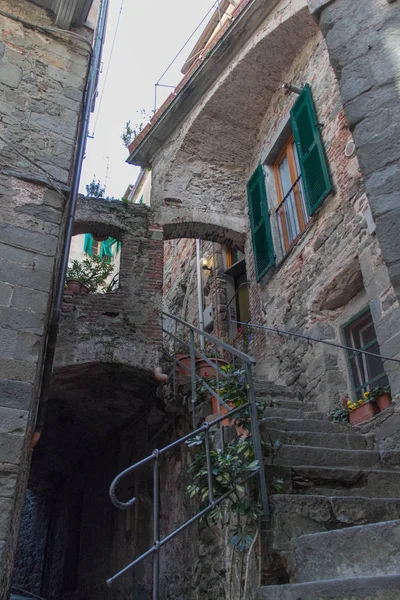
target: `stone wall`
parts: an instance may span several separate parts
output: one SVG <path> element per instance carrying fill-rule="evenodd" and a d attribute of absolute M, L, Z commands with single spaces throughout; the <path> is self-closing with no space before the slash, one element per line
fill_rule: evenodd
<path fill-rule="evenodd" d="M 337 0 L 333 2 L 317 2 L 320 27 L 325 37 L 331 62 L 339 81 L 341 96 L 348 124 L 353 134 L 366 191 L 376 227 L 376 234 L 391 284 L 399 299 L 399 272 L 400 259 L 398 243 L 400 220 L 398 202 L 399 190 L 398 162 L 400 155 L 399 133 L 400 129 L 399 90 L 400 68 L 398 58 L 398 33 L 400 25 L 400 2 L 387 0 L 367 0 L 360 5 Z M 398 313 L 394 313 L 385 319 L 386 325 L 382 327 L 381 351 L 390 356 L 400 357 L 399 346 Z M 393 391 L 398 392 L 398 383 Z"/>
<path fill-rule="evenodd" d="M 2 260 L 0 270 L 0 351 L 1 369 L 0 392 L 0 498 L 2 504 L 0 534 L 0 596 L 5 597 L 10 574 L 29 460 L 28 444 L 36 410 L 44 340 L 46 335 L 56 262 L 60 244 L 63 213 L 71 176 L 71 164 L 75 149 L 77 130 L 88 66 L 92 31 L 82 28 L 78 31 L 82 39 L 73 38 L 67 33 L 51 32 L 40 28 L 52 26 L 49 12 L 25 0 L 3 0 L 0 13 L 0 164 L 1 168 L 0 185 L 0 240 Z"/>
<path fill-rule="evenodd" d="M 83 295 L 79 294 L 64 298 L 64 316 L 61 324 L 56 353 L 55 368 L 81 363 L 100 362 L 113 362 L 147 369 L 151 372 L 160 360 L 162 339 L 160 315 L 163 260 L 163 248 L 162 233 L 158 227 L 152 223 L 152 211 L 144 205 L 129 205 L 120 202 L 91 199 L 80 197 L 76 211 L 75 233 L 102 231 L 122 242 L 120 265 L 119 289 L 112 293 Z"/>
<path fill-rule="evenodd" d="M 385 343 L 392 334 L 383 325 L 390 322 L 393 328 L 398 308 L 374 231 L 374 227 L 356 155 L 347 158 L 344 153 L 346 144 L 352 139 L 341 104 L 339 90 L 322 37 L 317 35 L 298 56 L 286 75 L 286 79 L 299 85 L 308 82 L 311 86 L 319 122 L 324 123 L 321 131 L 335 191 L 327 199 L 302 237 L 287 256 L 280 255 L 275 221 L 271 218 L 277 261 L 275 267 L 257 284 L 255 280 L 253 259 L 247 261 L 250 290 L 252 321 L 272 327 L 310 335 L 320 339 L 341 342 L 340 327 L 361 309 L 370 305 L 381 350 L 385 353 Z M 311 346 L 306 342 L 268 333 L 265 339 L 254 340 L 253 351 L 260 360 L 259 372 L 275 382 L 293 386 L 310 400 L 316 401 L 320 410 L 329 410 L 346 393 L 351 391 L 344 352 L 321 345 Z M 264 163 L 269 201 L 274 206 L 275 185 L 269 164 L 269 156 L 294 101 L 293 95 L 286 97 L 279 92 L 273 98 L 259 134 L 260 143 L 253 165 L 253 170 L 258 162 Z M 245 253 L 251 257 L 252 250 L 249 232 Z M 390 376 L 394 394 L 398 391 L 396 376 Z"/>
<path fill-rule="evenodd" d="M 196 261 L 196 241 L 189 239 L 164 241 L 163 310 L 184 320 L 195 327 L 199 327 L 199 318 Z M 202 292 L 204 309 L 211 306 L 213 311 L 213 325 L 206 331 L 228 342 L 227 298 L 227 287 L 224 275 L 225 267 L 225 248 L 218 243 L 201 241 L 201 256 L 209 259 L 212 271 L 201 270 Z M 188 332 L 181 329 L 179 333 L 187 336 Z M 201 343 L 196 335 L 196 343 Z"/>

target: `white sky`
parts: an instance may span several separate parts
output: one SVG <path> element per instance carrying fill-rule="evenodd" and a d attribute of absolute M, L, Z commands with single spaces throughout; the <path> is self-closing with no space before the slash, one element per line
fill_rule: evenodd
<path fill-rule="evenodd" d="M 106 184 L 106 195 L 121 198 L 129 183 L 134 183 L 139 172 L 139 168 L 126 164 L 128 153 L 120 138 L 126 122 L 130 120 L 132 125 L 141 121 L 140 115 L 136 112 L 145 109 L 150 113 L 154 104 L 154 85 L 168 65 L 215 2 L 211 0 L 110 0 L 107 34 L 103 55 L 103 68 L 99 83 L 99 95 L 90 125 L 90 134 L 95 133 L 95 138 L 88 140 L 81 181 L 81 192 L 85 194 L 85 185 L 95 178 Z M 181 78 L 180 69 L 205 25 L 206 21 L 186 47 L 162 82 L 169 85 L 176 85 Z M 110 63 L 110 52 L 122 1 L 123 6 L 119 27 Z M 157 93 L 159 106 L 171 90 L 159 87 Z M 108 64 L 109 69 L 106 86 L 104 82 Z M 101 104 L 99 100 L 104 87 L 104 92 Z M 97 117 L 97 127 L 93 129 Z"/>

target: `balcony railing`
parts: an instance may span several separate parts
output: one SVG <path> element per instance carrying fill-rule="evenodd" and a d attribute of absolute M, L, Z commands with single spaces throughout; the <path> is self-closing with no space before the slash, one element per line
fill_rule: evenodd
<path fill-rule="evenodd" d="M 308 222 L 310 219 L 307 208 L 300 174 L 291 187 L 287 192 L 276 210 L 277 219 L 281 245 L 282 255 L 286 254 L 304 231 Z"/>

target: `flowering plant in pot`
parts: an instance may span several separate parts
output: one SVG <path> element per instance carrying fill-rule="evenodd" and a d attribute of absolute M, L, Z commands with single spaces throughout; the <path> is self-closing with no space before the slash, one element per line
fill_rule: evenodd
<path fill-rule="evenodd" d="M 390 386 L 380 386 L 372 389 L 372 395 L 378 406 L 380 410 L 383 410 L 391 405 L 392 402 Z"/>
<path fill-rule="evenodd" d="M 353 402 L 350 400 L 347 401 L 347 407 L 349 410 L 349 422 L 354 425 L 355 424 L 360 424 L 368 420 L 381 411 L 375 402 L 371 392 L 364 392 L 363 397 Z"/>

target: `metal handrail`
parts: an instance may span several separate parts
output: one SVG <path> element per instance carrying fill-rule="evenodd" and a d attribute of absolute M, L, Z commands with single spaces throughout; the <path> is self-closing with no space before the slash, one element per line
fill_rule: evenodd
<path fill-rule="evenodd" d="M 229 307 L 232 302 L 238 294 L 241 288 L 245 286 L 249 287 L 249 283 L 246 281 L 240 284 L 234 294 L 231 298 L 227 303 L 227 307 Z"/>
<path fill-rule="evenodd" d="M 148 456 L 123 471 L 112 481 L 109 493 L 111 501 L 119 510 L 127 510 L 137 501 L 135 496 L 123 502 L 117 496 L 117 489 L 122 480 L 142 467 L 152 464 L 153 468 L 153 531 L 154 541 L 152 546 L 124 568 L 107 580 L 107 585 L 111 586 L 118 578 L 148 557 L 153 556 L 153 600 L 159 600 L 160 570 L 160 551 L 162 547 L 195 522 L 206 515 L 235 491 L 234 487 L 218 498 L 214 498 L 212 466 L 209 434 L 211 429 L 218 426 L 222 427 L 222 421 L 240 412 L 248 410 L 250 418 L 252 438 L 257 467 L 248 477 L 238 483 L 243 484 L 258 474 L 261 503 L 265 522 L 269 522 L 270 518 L 269 504 L 263 460 L 255 394 L 252 372 L 252 366 L 257 363 L 254 358 L 240 351 L 219 339 L 190 325 L 181 319 L 167 313 L 162 313 L 163 318 L 170 318 L 186 328 L 189 334 L 189 345 L 174 334 L 163 328 L 163 331 L 185 346 L 189 348 L 191 360 L 190 369 L 174 356 L 173 371 L 173 377 L 175 378 L 176 365 L 179 364 L 189 371 L 191 376 L 192 394 L 196 398 L 196 382 L 200 380 L 206 388 L 218 401 L 218 417 L 211 422 L 207 422 L 161 449 L 156 449 Z M 176 447 L 199 435 L 204 433 L 204 438 L 207 466 L 207 475 L 209 496 L 207 506 L 174 530 L 162 538 L 160 534 L 160 509 L 159 464 L 160 457 Z M 215 363 L 195 348 L 194 339 L 195 332 L 214 344 L 215 349 L 219 346 L 237 358 L 243 360 L 247 384 L 247 403 L 233 409 L 228 406 L 219 395 L 219 368 L 217 355 Z M 195 371 L 195 356 L 200 357 L 216 369 L 217 391 L 213 390 Z M 220 408 L 222 404 L 227 410 L 227 414 L 221 414 Z"/>
<path fill-rule="evenodd" d="M 233 320 L 234 323 L 251 327 L 261 329 L 275 333 L 279 335 L 283 335 L 295 337 L 306 340 L 308 342 L 322 343 L 323 344 L 353 352 L 354 353 L 352 357 L 362 354 L 381 359 L 383 361 L 390 361 L 400 363 L 400 359 L 393 358 L 359 349 L 334 342 L 323 340 L 306 335 L 288 331 L 282 329 L 250 323 L 251 322 L 246 323 Z"/>
<path fill-rule="evenodd" d="M 166 317 L 171 319 L 178 323 L 187 327 L 192 331 L 203 337 L 214 344 L 223 348 L 233 355 L 240 359 L 244 362 L 253 365 L 255 365 L 257 361 L 249 355 L 244 353 L 225 342 L 204 331 L 201 330 L 191 325 L 179 318 L 166 312 L 162 311 L 161 314 Z M 196 354 L 198 354 L 205 358 L 200 352 L 201 351 L 196 350 Z"/>

